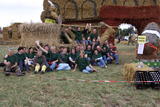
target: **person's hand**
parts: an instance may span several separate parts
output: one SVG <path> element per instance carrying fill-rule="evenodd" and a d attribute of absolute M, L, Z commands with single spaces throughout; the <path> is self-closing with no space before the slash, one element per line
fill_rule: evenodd
<path fill-rule="evenodd" d="M 4 58 L 7 58 L 9 56 L 7 55 L 6 54 Z"/>
<path fill-rule="evenodd" d="M 34 42 L 37 44 L 35 45 L 39 46 L 40 45 L 40 41 L 38 40 Z"/>

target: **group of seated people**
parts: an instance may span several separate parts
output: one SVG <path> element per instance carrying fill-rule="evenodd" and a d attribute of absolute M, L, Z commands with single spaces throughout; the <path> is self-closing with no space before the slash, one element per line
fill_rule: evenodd
<path fill-rule="evenodd" d="M 70 70 L 75 71 L 78 67 L 80 72 L 87 73 L 98 72 L 94 67 L 94 66 L 98 66 L 102 68 L 107 68 L 107 64 L 111 64 L 114 60 L 115 64 L 119 64 L 119 57 L 116 46 L 115 47 L 113 43 L 108 43 L 107 39 L 104 44 L 100 44 L 100 39 L 98 33 L 96 29 L 91 30 L 91 24 L 87 24 L 85 29 L 81 31 L 81 28 L 73 29 L 71 27 L 67 28 L 67 30 L 71 30 L 75 35 L 75 39 L 76 45 L 70 48 L 64 47 L 63 46 L 59 47 L 51 46 L 40 43 L 40 41 L 35 41 L 35 46 L 33 47 L 28 48 L 24 47 L 19 47 L 15 53 L 13 49 L 9 49 L 8 53 L 4 58 L 4 62 L 0 64 L 0 66 L 4 66 L 4 70 L 6 75 L 9 75 L 13 73 L 19 75 L 17 76 L 25 75 L 26 72 L 30 72 L 34 67 L 34 72 L 35 74 L 40 73 L 44 74 L 45 72 L 58 71 L 65 71 Z"/>
<path fill-rule="evenodd" d="M 60 47 L 58 48 L 54 46 L 44 45 L 38 41 L 35 42 L 35 47 L 25 48 L 27 47 L 19 47 L 16 53 L 13 49 L 9 49 L 8 53 L 4 58 L 4 62 L 0 64 L 5 66 L 4 67 L 4 71 L 6 75 L 10 75 L 10 74 L 14 73 L 19 76 L 25 75 L 26 72 L 30 72 L 32 67 L 33 69 L 34 67 L 34 72 L 35 74 L 39 73 L 44 74 L 45 72 L 58 71 L 66 71 L 70 70 L 74 71 L 78 68 L 80 72 L 86 73 L 99 72 L 92 66 L 98 66 L 102 68 L 107 68 L 107 64 L 109 64 L 115 61 L 115 64 L 119 64 L 119 57 L 117 53 L 117 48 L 112 44 L 108 44 L 107 40 L 103 45 L 88 45 L 78 44 L 74 47 L 70 48 L 64 47 Z"/>

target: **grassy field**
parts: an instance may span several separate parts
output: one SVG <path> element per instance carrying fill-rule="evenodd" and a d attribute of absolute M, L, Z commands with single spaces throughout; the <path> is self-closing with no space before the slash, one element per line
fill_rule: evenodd
<path fill-rule="evenodd" d="M 124 63 L 129 63 L 135 60 L 134 49 L 131 45 L 131 47 L 123 45 L 119 45 L 120 59 L 120 65 L 108 65 L 108 69 L 103 69 L 97 68 L 101 72 L 90 74 L 84 74 L 80 72 L 75 72 L 65 71 L 49 73 L 42 75 L 35 75 L 31 73 L 23 77 L 18 77 L 14 76 L 6 77 L 0 72 L 0 107 L 160 107 L 160 91 L 151 89 L 143 90 L 137 90 L 133 84 L 125 83 L 92 83 L 72 81 L 59 81 L 54 79 L 59 78 L 70 78 L 74 79 L 97 80 L 124 80 L 121 72 Z M 2 55 L 4 55 L 8 47 L 0 46 L 0 58 L 2 61 Z"/>

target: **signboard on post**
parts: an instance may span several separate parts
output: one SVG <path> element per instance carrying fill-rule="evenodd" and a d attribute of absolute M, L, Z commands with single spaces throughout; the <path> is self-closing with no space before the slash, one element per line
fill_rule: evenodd
<path fill-rule="evenodd" d="M 142 55 L 144 51 L 144 46 L 146 45 L 144 45 L 147 41 L 147 37 L 142 35 L 138 36 L 138 54 L 141 54 Z"/>
<path fill-rule="evenodd" d="M 147 40 L 146 36 L 138 36 L 138 44 L 144 44 L 148 41 Z"/>

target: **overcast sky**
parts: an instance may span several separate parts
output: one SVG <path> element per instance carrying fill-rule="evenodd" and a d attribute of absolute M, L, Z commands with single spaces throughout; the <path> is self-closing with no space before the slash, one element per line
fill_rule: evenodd
<path fill-rule="evenodd" d="M 17 22 L 41 22 L 40 17 L 40 15 L 43 9 L 43 0 L 0 0 L 0 25 L 1 27 L 8 26 L 12 23 Z"/>

